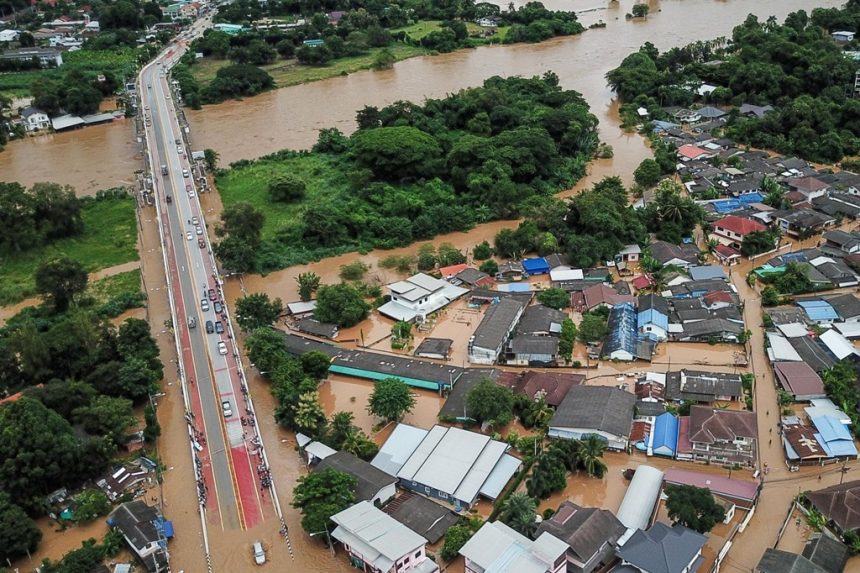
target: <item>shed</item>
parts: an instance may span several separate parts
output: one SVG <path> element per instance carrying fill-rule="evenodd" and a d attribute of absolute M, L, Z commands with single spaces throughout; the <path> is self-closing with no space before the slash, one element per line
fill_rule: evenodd
<path fill-rule="evenodd" d="M 828 350 L 839 360 L 840 360 L 857 353 L 852 343 L 843 336 L 834 330 L 828 330 L 819 336 L 820 340 L 824 343 Z"/>
<path fill-rule="evenodd" d="M 546 274 L 550 272 L 550 266 L 544 257 L 536 257 L 523 260 L 522 265 L 524 270 L 527 275 L 531 275 Z"/>
<path fill-rule="evenodd" d="M 619 521 L 626 527 L 627 531 L 619 541 L 619 545 L 623 545 L 637 530 L 646 528 L 650 522 L 653 511 L 658 499 L 662 485 L 664 473 L 654 467 L 646 465 L 640 465 L 636 470 L 626 493 L 616 514 Z"/>
<path fill-rule="evenodd" d="M 424 339 L 414 351 L 414 355 L 418 357 L 441 359 L 447 359 L 454 340 L 441 338 L 434 338 L 430 337 Z"/>
<path fill-rule="evenodd" d="M 323 442 L 313 441 L 306 445 L 304 449 L 308 459 L 308 465 L 313 465 L 337 453 L 337 451 L 322 443 Z"/>

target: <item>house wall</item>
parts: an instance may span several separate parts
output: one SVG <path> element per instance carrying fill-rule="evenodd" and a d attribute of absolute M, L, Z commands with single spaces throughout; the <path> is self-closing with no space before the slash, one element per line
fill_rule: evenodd
<path fill-rule="evenodd" d="M 401 487 L 428 497 L 443 501 L 456 507 L 461 507 L 468 508 L 474 500 L 459 500 L 455 498 L 447 493 L 425 485 L 415 481 L 401 479 L 400 482 Z"/>
<path fill-rule="evenodd" d="M 400 558 L 396 560 L 395 564 L 385 573 L 406 573 L 426 560 L 425 546 L 421 547 L 404 555 Z M 364 562 L 367 571 L 375 571 L 367 558 L 354 548 L 344 544 L 344 548 L 346 549 L 350 556 Z"/>
<path fill-rule="evenodd" d="M 749 466 L 753 465 L 755 461 L 754 456 L 755 452 L 753 439 L 744 438 L 736 442 L 732 442 L 718 441 L 712 444 L 708 444 L 699 442 L 692 442 L 692 453 L 695 460 L 715 462 L 732 462 L 744 463 Z"/>
<path fill-rule="evenodd" d="M 547 363 L 556 362 L 557 356 L 549 354 L 516 354 L 506 359 L 507 365 L 524 366 L 528 366 L 533 362 Z"/>
<path fill-rule="evenodd" d="M 614 553 L 614 546 L 608 542 L 605 541 L 602 545 L 586 562 L 582 562 L 571 550 L 567 550 L 567 573 L 591 573 L 595 570 L 602 564 L 609 564 L 616 560 Z"/>
<path fill-rule="evenodd" d="M 648 334 L 650 338 L 660 341 L 666 340 L 668 338 L 668 334 L 666 330 L 652 323 L 648 323 L 638 330 L 642 334 Z"/>
<path fill-rule="evenodd" d="M 628 446 L 628 438 L 623 436 L 619 436 L 594 429 L 560 427 L 550 427 L 548 431 L 548 436 L 553 438 L 572 439 L 584 439 L 591 435 L 596 435 L 607 441 L 607 448 L 617 450 L 626 450 Z"/>
<path fill-rule="evenodd" d="M 472 346 L 469 350 L 469 362 L 471 363 L 493 365 L 497 359 L 500 351 L 500 349 L 492 349 L 476 346 Z"/>
<path fill-rule="evenodd" d="M 379 504 L 383 504 L 394 497 L 396 494 L 396 488 L 395 483 L 392 483 L 380 490 L 370 501 L 375 504 L 379 501 Z"/>

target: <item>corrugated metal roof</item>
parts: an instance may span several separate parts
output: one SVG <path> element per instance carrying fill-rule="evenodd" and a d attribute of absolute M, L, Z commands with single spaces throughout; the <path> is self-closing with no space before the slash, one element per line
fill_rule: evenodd
<path fill-rule="evenodd" d="M 678 420 L 673 414 L 666 412 L 656 418 L 653 429 L 653 443 L 652 447 L 655 454 L 673 457 L 677 448 L 678 438 Z"/>
<path fill-rule="evenodd" d="M 508 446 L 505 442 L 490 440 L 484 447 L 478 457 L 474 460 L 454 493 L 455 498 L 467 501 L 475 499 L 492 472 L 499 463 Z M 464 462 L 469 463 L 468 457 Z"/>
<path fill-rule="evenodd" d="M 396 426 L 371 463 L 374 466 L 391 475 L 396 476 L 401 468 L 409 458 L 427 434 L 427 430 L 406 424 L 401 423 Z"/>
<path fill-rule="evenodd" d="M 336 453 L 336 451 L 328 446 L 320 442 L 314 441 L 305 446 L 305 451 L 310 454 L 320 459 L 323 459 Z"/>
<path fill-rule="evenodd" d="M 362 501 L 332 516 L 332 520 L 338 525 L 332 536 L 357 550 L 376 567 L 384 571 L 389 570 L 397 560 L 423 546 L 427 543 L 426 539 L 377 508 L 370 501 Z"/>
<path fill-rule="evenodd" d="M 819 338 L 836 357 L 840 360 L 848 356 L 857 353 L 852 343 L 845 338 L 845 337 L 834 330 L 828 330 L 820 335 Z"/>
<path fill-rule="evenodd" d="M 798 301 L 797 304 L 804 310 L 811 320 L 815 321 L 826 320 L 838 320 L 839 316 L 830 304 L 822 300 L 810 300 L 808 301 Z"/>
<path fill-rule="evenodd" d="M 611 357 L 614 352 L 623 351 L 628 353 L 635 358 L 637 354 L 638 333 L 637 328 L 637 317 L 635 309 L 632 303 L 622 303 L 612 307 L 608 320 L 609 333 L 604 343 L 602 353 Z"/>
<path fill-rule="evenodd" d="M 653 467 L 645 465 L 641 465 L 637 468 L 616 515 L 620 522 L 629 529 L 645 529 L 648 524 L 660 491 L 664 474 L 659 470 Z"/>
<path fill-rule="evenodd" d="M 773 332 L 767 332 L 767 336 L 769 344 L 768 353 L 771 361 L 792 361 L 801 362 L 802 358 L 792 346 L 785 337 Z"/>
<path fill-rule="evenodd" d="M 505 486 L 522 465 L 521 461 L 515 457 L 508 454 L 504 454 L 490 473 L 486 480 L 482 485 L 479 493 L 485 497 L 494 500 L 500 495 Z"/>

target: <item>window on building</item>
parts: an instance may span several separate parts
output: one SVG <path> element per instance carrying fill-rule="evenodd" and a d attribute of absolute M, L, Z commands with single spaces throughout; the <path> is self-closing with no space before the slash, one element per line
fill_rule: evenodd
<path fill-rule="evenodd" d="M 414 556 L 415 560 L 416 559 L 420 558 L 421 554 L 421 551 L 417 551 Z"/>

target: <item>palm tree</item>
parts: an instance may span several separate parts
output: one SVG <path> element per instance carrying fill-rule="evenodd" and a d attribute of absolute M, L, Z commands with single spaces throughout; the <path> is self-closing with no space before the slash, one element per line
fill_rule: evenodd
<path fill-rule="evenodd" d="M 706 244 L 707 250 L 709 254 L 712 254 L 720 244 L 718 240 L 713 238 L 709 238 L 711 239 L 708 239 Z"/>
<path fill-rule="evenodd" d="M 354 430 L 354 424 L 353 426 L 354 417 L 353 413 L 341 411 L 333 415 L 329 424 L 329 438 L 332 446 L 336 449 L 343 449 L 343 445 L 349 436 Z"/>
<path fill-rule="evenodd" d="M 578 464 L 588 475 L 600 478 L 602 478 L 607 468 L 605 462 L 601 459 L 606 448 L 606 442 L 596 435 L 591 435 L 585 439 L 580 441 L 580 445 L 577 454 L 578 460 Z"/>
<path fill-rule="evenodd" d="M 536 528 L 536 511 L 537 505 L 534 499 L 524 492 L 513 492 L 504 503 L 502 509 L 500 516 L 500 520 L 504 523 L 525 536 L 530 537 Z"/>

